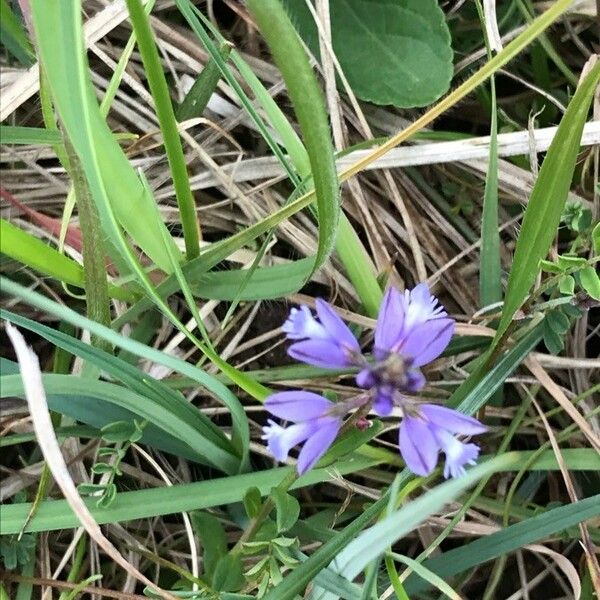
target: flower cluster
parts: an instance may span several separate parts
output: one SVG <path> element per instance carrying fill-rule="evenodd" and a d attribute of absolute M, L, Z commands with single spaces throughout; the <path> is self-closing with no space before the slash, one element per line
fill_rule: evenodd
<path fill-rule="evenodd" d="M 294 446 L 304 443 L 299 455 L 297 468 L 300 475 L 312 468 L 332 444 L 343 425 L 346 414 L 357 408 L 383 416 L 389 416 L 395 407 L 400 409 L 402 420 L 399 431 L 399 450 L 408 468 L 416 474 L 426 476 L 436 468 L 440 451 L 445 454 L 444 477 L 457 477 L 464 473 L 464 465 L 473 464 L 480 453 L 477 445 L 459 440 L 456 435 L 468 436 L 483 433 L 487 428 L 475 419 L 452 409 L 438 405 L 417 403 L 412 396 L 424 387 L 425 379 L 419 368 L 439 357 L 448 344 L 454 331 L 454 323 L 423 282 L 404 294 L 393 288 L 388 289 L 381 304 L 374 337 L 373 353 L 370 359 L 363 354 L 356 338 L 330 305 L 320 299 L 316 300 L 316 319 L 307 306 L 292 309 L 282 329 L 294 343 L 288 349 L 289 356 L 308 364 L 325 368 L 358 367 L 356 382 L 365 392 L 346 402 L 335 403 L 317 394 L 301 390 L 276 393 L 266 398 L 265 407 L 271 414 L 292 424 L 285 428 L 271 420 L 263 430 L 270 451 L 277 460 L 284 461 Z"/>

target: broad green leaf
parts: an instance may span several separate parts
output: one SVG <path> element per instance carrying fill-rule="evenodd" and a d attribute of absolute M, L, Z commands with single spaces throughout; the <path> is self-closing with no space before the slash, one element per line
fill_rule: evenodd
<path fill-rule="evenodd" d="M 453 71 L 451 41 L 444 14 L 436 0 L 336 0 L 329 3 L 333 48 L 343 71 L 356 95 L 361 99 L 384 105 L 391 104 L 403 108 L 427 105 L 439 98 L 449 87 Z M 285 5 L 294 24 L 314 54 L 319 57 L 319 44 L 317 31 L 313 18 L 303 0 L 285 0 Z"/>
<path fill-rule="evenodd" d="M 600 255 L 600 222 L 598 222 L 593 229 L 591 234 L 592 240 L 592 244 L 595 255 Z"/>
<path fill-rule="evenodd" d="M 295 497 L 281 489 L 275 488 L 270 492 L 275 504 L 276 518 L 277 532 L 280 533 L 288 531 L 297 521 L 300 513 L 300 505 L 298 501 Z"/>
<path fill-rule="evenodd" d="M 262 500 L 262 496 L 260 492 L 257 487 L 252 487 L 247 490 L 244 496 L 243 501 L 244 507 L 246 511 L 247 516 L 251 519 L 255 518 L 259 513 L 263 505 Z"/>
<path fill-rule="evenodd" d="M 201 511 L 195 511 L 190 514 L 190 518 L 195 532 L 199 539 L 203 550 L 202 554 L 203 572 L 207 579 L 212 579 L 213 574 L 220 558 L 226 555 L 228 546 L 226 534 L 220 520 L 210 513 Z"/>
<path fill-rule="evenodd" d="M 579 274 L 581 285 L 589 296 L 596 300 L 600 300 L 600 278 L 594 267 L 588 266 L 581 270 Z"/>
<path fill-rule="evenodd" d="M 585 520 L 597 518 L 600 514 L 600 494 L 567 505 L 555 508 L 489 535 L 480 538 L 464 546 L 445 552 L 424 562 L 423 566 L 446 580 L 473 567 L 558 533 Z M 413 575 L 407 579 L 405 586 L 408 593 L 415 594 L 427 588 L 429 584 Z"/>
<path fill-rule="evenodd" d="M 220 592 L 227 591 L 239 591 L 243 586 L 244 582 L 243 569 L 241 557 L 227 554 L 219 558 L 215 568 L 211 584 L 212 588 Z"/>
<path fill-rule="evenodd" d="M 582 132 L 600 75 L 600 62 L 596 62 L 573 96 L 561 121 L 544 160 L 529 200 L 517 241 L 506 293 L 502 316 L 497 332 L 497 340 L 505 333 L 515 313 L 524 301 L 539 271 L 541 260 L 545 258 L 556 233 L 569 191 L 577 158 Z"/>

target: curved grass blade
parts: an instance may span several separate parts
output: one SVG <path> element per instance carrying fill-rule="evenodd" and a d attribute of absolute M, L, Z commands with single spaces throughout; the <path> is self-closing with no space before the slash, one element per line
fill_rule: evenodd
<path fill-rule="evenodd" d="M 90 333 L 102 338 L 116 346 L 141 357 L 169 367 L 192 379 L 212 393 L 236 415 L 243 410 L 238 400 L 226 386 L 203 371 L 184 361 L 163 353 L 134 340 L 123 336 L 109 328 L 89 320 L 70 309 L 57 303 L 10 280 L 2 277 L 0 283 L 4 292 L 21 298 L 32 305 L 80 328 L 87 329 Z M 246 439 L 247 433 L 240 431 L 235 434 L 239 435 L 239 439 Z M 239 425 L 235 420 L 234 427 Z"/>
<path fill-rule="evenodd" d="M 340 212 L 339 187 L 328 119 L 322 94 L 297 34 L 279 0 L 248 0 L 248 7 L 272 52 L 273 57 L 281 72 L 287 87 L 304 139 L 306 150 L 309 157 L 318 210 L 319 238 L 315 264 L 315 269 L 322 265 L 334 248 Z"/>
<path fill-rule="evenodd" d="M 154 199 L 145 192 L 134 171 L 112 134 L 100 112 L 88 73 L 82 37 L 81 14 L 79 3 L 71 0 L 51 4 L 42 0 L 32 0 L 30 4 L 39 52 L 56 107 L 66 131 L 80 159 L 100 214 L 103 227 L 111 246 L 130 263 L 133 257 L 124 240 L 119 239 L 120 230 L 109 210 L 113 210 L 118 220 L 147 255 L 167 273 L 168 262 L 160 229 L 166 226 L 154 217 L 155 212 L 149 209 L 155 206 Z M 61 40 L 62 44 L 56 44 L 57 35 Z M 147 216 L 140 220 L 140 214 Z"/>
<path fill-rule="evenodd" d="M 168 412 L 194 426 L 198 432 L 219 447 L 226 450 L 233 456 L 238 456 L 231 443 L 217 426 L 207 417 L 162 381 L 154 379 L 141 371 L 134 366 L 100 349 L 91 346 L 63 332 L 55 330 L 47 326 L 0 308 L 0 317 L 17 325 L 36 333 L 49 341 L 56 346 L 94 364 L 97 368 L 123 383 L 134 392 L 162 406 Z M 96 418 L 91 424 L 101 426 Z M 196 386 L 197 380 L 192 380 Z M 205 374 L 208 379 L 211 377 Z M 117 418 L 113 420 L 123 420 Z"/>

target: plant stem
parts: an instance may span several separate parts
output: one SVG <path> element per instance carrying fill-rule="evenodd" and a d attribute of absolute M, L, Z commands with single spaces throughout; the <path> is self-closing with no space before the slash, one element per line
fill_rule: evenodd
<path fill-rule="evenodd" d="M 150 89 L 155 102 L 156 111 L 164 141 L 164 145 L 170 167 L 178 205 L 185 242 L 187 259 L 191 260 L 199 255 L 200 231 L 196 213 L 195 201 L 191 191 L 187 169 L 172 103 L 158 52 L 148 18 L 140 0 L 127 0 L 126 2 Z"/>
<path fill-rule="evenodd" d="M 104 249 L 103 239 L 99 216 L 96 206 L 93 200 L 79 159 L 66 135 L 64 141 L 72 181 L 77 203 L 80 226 L 82 234 L 82 248 L 85 282 L 87 313 L 88 318 L 110 328 L 111 320 L 106 267 L 106 255 Z M 93 334 L 91 340 L 91 344 L 110 353 L 111 348 L 109 343 Z"/>
<path fill-rule="evenodd" d="M 260 511 L 256 517 L 252 519 L 249 525 L 244 531 L 230 552 L 231 556 L 236 556 L 241 553 L 244 544 L 252 540 L 260 528 L 265 519 L 269 516 L 275 505 L 271 495 L 263 503 Z M 280 483 L 276 489 L 287 492 L 290 487 L 297 479 L 297 473 L 293 469 Z"/>

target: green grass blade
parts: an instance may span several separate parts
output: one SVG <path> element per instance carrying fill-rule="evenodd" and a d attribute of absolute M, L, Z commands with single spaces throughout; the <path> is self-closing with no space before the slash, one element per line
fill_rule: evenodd
<path fill-rule="evenodd" d="M 507 288 L 502 316 L 497 332 L 496 341 L 505 333 L 514 315 L 525 300 L 538 273 L 540 261 L 545 258 L 555 236 L 572 181 L 582 132 L 600 75 L 600 62 L 597 62 L 580 85 L 568 106 L 543 162 L 526 209 L 516 246 Z"/>
<path fill-rule="evenodd" d="M 306 149 L 309 157 L 317 202 L 319 227 L 319 239 L 315 265 L 315 269 L 322 265 L 334 248 L 340 212 L 339 187 L 328 119 L 322 93 L 297 34 L 279 0 L 249 0 L 248 7 L 269 47 L 285 81 L 304 139 Z"/>
<path fill-rule="evenodd" d="M 104 509 L 97 508 L 93 499 L 86 502 L 97 522 L 101 524 L 139 519 L 209 508 L 241 502 L 250 487 L 257 487 L 263 495 L 268 495 L 273 487 L 277 486 L 293 470 L 289 467 L 282 467 L 259 472 L 219 478 L 188 484 L 119 493 L 111 507 Z M 43 502 L 35 516 L 28 526 L 27 531 L 46 531 L 79 527 L 79 521 L 64 500 L 53 500 Z M 373 466 L 376 462 L 368 459 L 352 458 L 351 460 L 336 463 L 336 474 L 329 469 L 314 469 L 297 480 L 291 488 L 298 489 L 309 486 Z M 0 519 L 0 535 L 19 532 L 30 507 L 31 503 L 2 504 L 2 519 Z"/>
<path fill-rule="evenodd" d="M 62 138 L 59 132 L 56 130 L 41 128 L 17 126 L 0 125 L 0 142 L 3 144 L 19 144 L 54 145 L 62 142 Z"/>
<path fill-rule="evenodd" d="M 178 439 L 188 445 L 194 455 L 204 463 L 212 465 L 226 473 L 235 473 L 239 465 L 239 459 L 229 452 L 214 443 L 187 418 L 182 415 L 181 410 L 165 401 L 161 403 L 115 384 L 68 375 L 43 374 L 44 387 L 48 394 L 70 398 L 84 397 L 93 402 L 97 410 L 101 410 L 101 404 L 97 402 L 113 404 L 134 414 L 138 418 L 148 421 L 174 438 Z M 8 375 L 1 378 L 1 397 L 15 396 L 24 397 L 23 381 L 20 375 Z M 181 397 L 181 403 L 187 402 Z"/>
<path fill-rule="evenodd" d="M 507 351 L 493 367 L 486 369 L 479 375 L 479 365 L 474 372 L 477 377 L 470 376 L 455 392 L 448 401 L 448 404 L 467 414 L 473 414 L 487 402 L 528 355 L 532 352 L 542 339 L 543 335 L 542 325 L 538 325 L 514 345 L 511 349 Z M 469 384 L 468 393 L 462 394 L 465 384 Z M 484 360 L 486 355 L 482 355 L 480 361 Z"/>
<path fill-rule="evenodd" d="M 64 333 L 6 310 L 0 308 L 0 316 L 22 328 L 27 329 L 41 336 L 56 346 L 95 365 L 99 369 L 120 381 L 137 394 L 145 397 L 163 407 L 165 411 L 189 423 L 212 443 L 228 451 L 233 456 L 237 455 L 232 445 L 220 429 L 208 418 L 162 381 L 155 380 L 132 365 L 98 348 L 94 347 Z M 98 413 L 86 411 L 81 420 L 99 428 L 111 420 L 109 418 L 105 423 Z M 197 387 L 198 380 L 192 380 Z M 206 375 L 208 382 L 212 377 Z M 122 419 L 114 417 L 113 421 Z M 196 454 L 194 460 L 198 459 Z"/>
<path fill-rule="evenodd" d="M 238 400 L 225 385 L 203 371 L 184 361 L 168 355 L 134 340 L 123 336 L 109 328 L 89 320 L 69 308 L 62 306 L 39 294 L 25 288 L 6 278 L 1 278 L 0 282 L 5 293 L 19 297 L 40 309 L 55 315 L 60 319 L 87 330 L 92 334 L 97 335 L 114 345 L 141 357 L 166 366 L 178 371 L 183 375 L 190 377 L 209 391 L 234 413 L 238 414 L 243 410 Z M 245 434 L 240 430 L 239 435 L 245 438 Z"/>
<path fill-rule="evenodd" d="M 291 468 L 283 467 L 264 471 L 163 488 L 119 493 L 115 504 L 108 509 L 91 508 L 99 524 L 144 518 L 218 506 L 242 501 L 247 489 L 256 485 L 264 496 L 289 475 Z M 318 573 L 387 506 L 388 499 L 385 493 L 383 498 L 371 505 L 348 526 L 334 536 L 306 561 L 313 573 Z M 42 504 L 39 511 L 29 527 L 28 531 L 44 531 L 77 527 L 79 522 L 64 500 L 53 500 Z M 336 463 L 336 473 L 329 468 L 316 469 L 299 478 L 293 485 L 292 490 L 337 478 L 337 473 L 344 475 L 362 470 L 379 464 L 380 460 L 355 457 Z M 31 503 L 2 504 L 2 518 L 0 522 L 0 535 L 18 532 L 31 507 Z M 516 462 L 505 465 L 506 470 L 515 471 L 525 468 L 532 470 L 559 470 L 552 450 L 546 452 L 533 465 L 529 464 L 533 452 L 510 453 L 516 456 Z M 564 452 L 568 468 L 574 470 L 593 470 L 598 467 L 598 458 L 591 455 L 594 450 L 587 449 L 587 455 L 584 459 L 567 448 Z M 401 483 L 406 484 L 410 475 L 401 474 Z"/>
<path fill-rule="evenodd" d="M 89 76 L 82 36 L 81 15 L 79 3 L 72 0 L 56 3 L 49 3 L 42 0 L 32 0 L 30 5 L 40 59 L 44 66 L 54 102 L 66 132 L 80 159 L 101 218 L 103 228 L 112 248 L 116 248 L 120 258 L 132 264 L 135 260 L 122 235 L 116 221 L 117 219 L 147 255 L 166 272 L 169 265 L 160 229 L 165 227 L 163 222 L 154 218 L 154 213 L 151 209 L 155 204 L 154 199 L 146 193 L 137 176 L 112 134 L 100 112 Z M 57 35 L 62 40 L 62 44 L 56 44 Z M 147 215 L 143 220 L 140 215 Z"/>
<path fill-rule="evenodd" d="M 342 550 L 329 567 L 351 581 L 398 540 L 422 523 L 428 516 L 437 512 L 462 492 L 473 485 L 480 479 L 498 471 L 504 470 L 517 461 L 517 454 L 508 453 L 479 465 L 469 471 L 462 477 L 445 482 L 412 501 L 397 511 L 381 520 L 375 525 L 364 531 Z M 290 591 L 286 590 L 278 595 L 278 600 L 285 600 L 293 598 L 293 593 L 301 592 L 297 587 L 290 585 Z"/>
<path fill-rule="evenodd" d="M 4 219 L 0 219 L 0 252 L 20 262 L 38 272 L 68 284 L 84 289 L 85 281 L 83 266 L 49 246 L 37 238 L 10 223 Z M 130 300 L 134 297 L 128 290 L 109 284 L 108 292 L 111 297 L 123 300 Z"/>
<path fill-rule="evenodd" d="M 35 61 L 35 55 L 30 41 L 26 31 L 20 21 L 11 9 L 7 0 L 0 0 L 0 41 L 19 62 L 27 67 L 31 66 Z"/>
<path fill-rule="evenodd" d="M 172 103 L 162 65 L 150 26 L 149 19 L 140 0 L 126 0 L 148 82 L 155 104 L 156 111 L 163 137 L 164 145 L 171 172 L 183 230 L 188 261 L 199 255 L 199 229 L 194 198 L 191 191 L 187 169 Z"/>
<path fill-rule="evenodd" d="M 473 567 L 558 533 L 585 520 L 597 518 L 600 514 L 600 494 L 573 503 L 549 510 L 541 514 L 476 540 L 462 547 L 441 554 L 424 562 L 424 566 L 446 580 Z M 415 594 L 427 588 L 427 583 L 413 575 L 406 580 L 405 586 L 408 593 Z"/>
<path fill-rule="evenodd" d="M 221 78 L 221 73 L 218 64 L 211 58 L 202 70 L 183 100 L 176 110 L 176 116 L 179 121 L 201 117 L 205 109 Z M 219 49 L 222 59 L 226 61 L 231 51 L 232 46 L 227 43 L 222 43 Z"/>
<path fill-rule="evenodd" d="M 498 157 L 497 136 L 498 132 L 497 119 L 497 106 L 495 76 L 490 76 L 491 115 L 489 156 L 485 182 L 481 231 L 481 252 L 479 277 L 480 293 L 480 303 L 483 307 L 502 301 L 502 296 L 500 247 L 500 235 L 498 229 Z M 485 38 L 488 60 L 492 57 L 485 27 L 485 19 L 481 5 L 478 0 L 477 6 Z"/>

